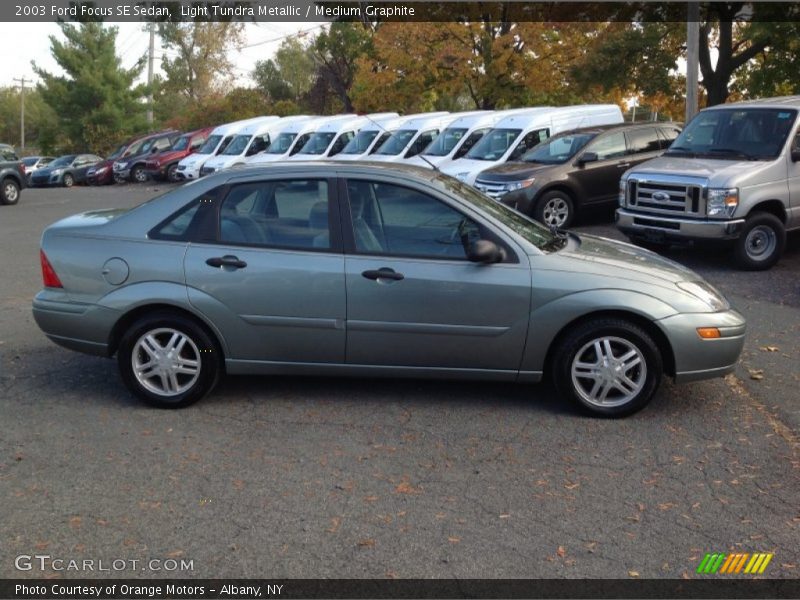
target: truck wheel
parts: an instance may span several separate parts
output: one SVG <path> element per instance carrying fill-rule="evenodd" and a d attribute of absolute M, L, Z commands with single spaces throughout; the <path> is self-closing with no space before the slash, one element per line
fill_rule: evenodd
<path fill-rule="evenodd" d="M 18 203 L 20 192 L 20 187 L 14 180 L 10 178 L 3 179 L 0 195 L 0 203 L 4 205 L 14 205 Z"/>
<path fill-rule="evenodd" d="M 601 317 L 584 322 L 571 331 L 558 343 L 551 361 L 553 380 L 560 395 L 569 399 L 585 411 L 597 416 L 614 417 L 626 416 L 643 408 L 650 400 L 659 386 L 663 368 L 661 353 L 652 338 L 646 331 L 624 319 L 609 317 Z"/>
<path fill-rule="evenodd" d="M 540 222 L 548 226 L 554 226 L 558 228 L 565 228 L 569 226 L 573 220 L 574 216 L 574 205 L 570 196 L 563 192 L 555 190 L 544 194 L 537 202 L 534 211 L 534 218 Z"/>
<path fill-rule="evenodd" d="M 757 212 L 748 217 L 740 236 L 736 241 L 735 250 L 735 258 L 739 267 L 746 270 L 765 270 L 770 268 L 778 261 L 784 250 L 786 239 L 785 229 L 781 220 L 771 213 Z"/>

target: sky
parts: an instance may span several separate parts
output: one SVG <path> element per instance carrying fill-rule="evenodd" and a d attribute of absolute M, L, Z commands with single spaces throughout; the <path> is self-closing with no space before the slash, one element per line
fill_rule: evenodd
<path fill-rule="evenodd" d="M 18 84 L 14 79 L 24 77 L 29 80 L 35 80 L 36 76 L 31 67 L 32 59 L 41 68 L 53 73 L 62 72 L 51 55 L 49 36 L 54 35 L 63 39 L 58 25 L 54 23 L 14 23 L 2 22 L 0 26 L 0 38 L 5 48 L 14 48 L 13 52 L 6 56 L 0 75 L 0 88 Z M 230 56 L 239 85 L 247 86 L 252 84 L 250 74 L 258 60 L 264 60 L 273 56 L 285 38 L 303 32 L 308 32 L 303 39 L 310 39 L 320 31 L 321 23 L 259 23 L 245 23 L 245 48 L 239 51 L 231 51 Z M 122 57 L 124 67 L 130 67 L 143 55 L 147 53 L 149 37 L 142 23 L 114 23 L 119 30 L 117 38 L 117 54 Z M 158 73 L 162 51 L 156 35 L 155 69 Z M 145 68 L 143 78 L 147 77 Z M 26 87 L 32 85 L 26 81 Z"/>

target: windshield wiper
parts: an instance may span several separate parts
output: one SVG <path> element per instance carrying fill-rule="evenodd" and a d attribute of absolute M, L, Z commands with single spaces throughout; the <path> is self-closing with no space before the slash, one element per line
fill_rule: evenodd
<path fill-rule="evenodd" d="M 663 155 L 686 155 L 690 157 L 697 157 L 697 153 L 691 149 L 687 147 L 681 146 L 673 146 L 668 149 Z"/>
<path fill-rule="evenodd" d="M 737 149 L 729 148 L 712 148 L 707 151 L 709 155 L 710 154 L 722 154 L 734 156 L 748 160 L 755 160 L 754 156 Z"/>
<path fill-rule="evenodd" d="M 563 230 L 552 224 L 549 227 L 550 234 L 554 236 L 553 239 L 544 244 L 543 249 L 556 251 L 561 249 L 568 244 L 569 235 Z"/>

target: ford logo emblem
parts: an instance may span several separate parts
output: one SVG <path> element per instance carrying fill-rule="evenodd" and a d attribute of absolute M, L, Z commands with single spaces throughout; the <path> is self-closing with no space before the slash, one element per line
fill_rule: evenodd
<path fill-rule="evenodd" d="M 652 195 L 653 200 L 664 202 L 664 201 L 668 201 L 670 199 L 670 195 L 666 192 L 658 191 L 659 192 L 654 192 Z"/>

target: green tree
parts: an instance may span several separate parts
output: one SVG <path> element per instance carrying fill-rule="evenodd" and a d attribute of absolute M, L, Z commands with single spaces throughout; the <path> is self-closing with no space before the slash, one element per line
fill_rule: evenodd
<path fill-rule="evenodd" d="M 146 89 L 134 83 L 144 67 L 144 57 L 131 69 L 122 68 L 120 59 L 116 54 L 115 43 L 117 35 L 117 27 L 105 27 L 100 23 L 87 23 L 73 24 L 61 23 L 60 27 L 66 40 L 62 41 L 55 36 L 50 36 L 51 48 L 54 59 L 66 74 L 62 75 L 52 74 L 34 65 L 34 71 L 41 79 L 38 89 L 44 102 L 57 114 L 59 131 L 63 134 L 66 148 L 81 151 L 91 150 L 102 154 L 109 150 L 123 137 L 146 128 L 145 109 L 142 99 Z"/>
<path fill-rule="evenodd" d="M 310 49 L 306 47 L 295 37 L 289 37 L 283 41 L 276 53 L 275 58 L 257 62 L 253 73 L 253 77 L 259 87 L 267 98 L 274 102 L 285 100 L 301 103 L 314 84 L 315 70 L 315 64 Z"/>
<path fill-rule="evenodd" d="M 317 79 L 322 81 L 339 100 L 345 112 L 353 112 L 354 108 L 351 96 L 351 90 L 355 77 L 359 59 L 372 56 L 374 51 L 372 42 L 373 28 L 359 22 L 333 22 L 329 28 L 318 35 L 312 47 L 313 56 L 317 66 Z"/>
<path fill-rule="evenodd" d="M 34 88 L 25 90 L 25 126 L 26 150 L 35 149 L 52 153 L 55 142 L 58 121 L 55 113 L 51 107 L 44 102 L 38 90 Z M 19 87 L 5 87 L 0 89 L 0 139 L 19 148 L 21 141 L 20 137 L 21 101 Z"/>
<path fill-rule="evenodd" d="M 242 44 L 243 23 L 229 22 L 197 22 L 177 23 L 169 22 L 158 24 L 158 32 L 165 50 L 165 54 L 162 60 L 162 69 L 166 76 L 163 88 L 165 93 L 178 93 L 195 102 L 216 94 L 232 77 L 234 72 L 232 63 L 228 57 L 228 51 Z"/>

